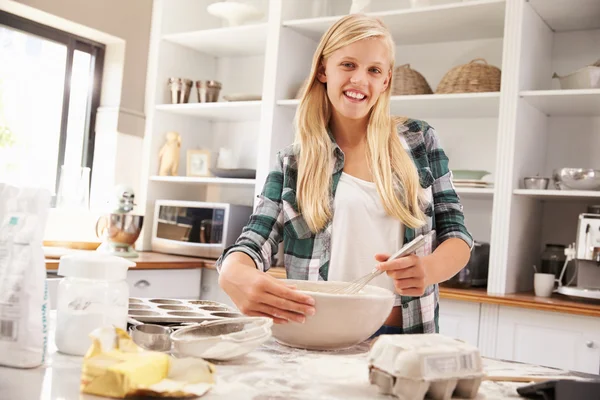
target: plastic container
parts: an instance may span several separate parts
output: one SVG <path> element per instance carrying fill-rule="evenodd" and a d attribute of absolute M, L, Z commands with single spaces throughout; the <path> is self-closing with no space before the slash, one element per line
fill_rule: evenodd
<path fill-rule="evenodd" d="M 438 334 L 405 334 L 401 335 L 381 335 L 372 343 L 368 358 L 369 364 L 369 379 L 370 383 L 377 386 L 380 393 L 387 395 L 391 395 L 403 400 L 421 400 L 428 398 L 435 400 L 449 400 L 454 396 L 465 399 L 471 399 L 476 397 L 484 375 L 482 361 L 479 351 L 476 347 L 455 339 Z"/>
<path fill-rule="evenodd" d="M 57 274 L 64 277 L 58 286 L 57 295 L 57 324 L 55 342 L 58 350 L 63 353 L 84 356 L 91 344 L 90 333 L 95 329 L 106 326 L 113 326 L 126 330 L 127 325 L 129 289 L 126 279 L 128 268 L 136 265 L 135 263 L 120 257 L 98 253 L 89 254 L 74 254 L 61 257 Z"/>

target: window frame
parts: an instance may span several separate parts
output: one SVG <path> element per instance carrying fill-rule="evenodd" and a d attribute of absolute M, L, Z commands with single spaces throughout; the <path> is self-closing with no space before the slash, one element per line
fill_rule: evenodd
<path fill-rule="evenodd" d="M 86 115 L 86 122 L 84 130 L 84 137 L 81 166 L 90 168 L 91 173 L 93 163 L 95 140 L 95 126 L 97 113 L 100 103 L 104 59 L 106 48 L 104 44 L 55 28 L 0 10 L 0 25 L 17 30 L 65 45 L 67 49 L 67 54 L 64 83 L 62 111 L 59 142 L 59 151 L 56 169 L 55 193 L 58 193 L 61 168 L 64 162 L 66 145 L 70 98 L 70 84 L 72 72 L 74 54 L 76 50 L 90 54 L 92 64 L 90 73 L 93 80 L 93 88 L 88 97 L 88 105 Z M 56 196 L 52 196 L 54 205 Z M 90 172 L 90 188 L 92 178 Z"/>

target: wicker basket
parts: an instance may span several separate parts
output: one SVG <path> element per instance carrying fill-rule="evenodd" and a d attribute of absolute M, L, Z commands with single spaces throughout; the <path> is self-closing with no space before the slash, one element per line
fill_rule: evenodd
<path fill-rule="evenodd" d="M 440 82 L 435 93 L 457 93 L 480 92 L 494 92 L 500 90 L 501 74 L 501 70 L 495 66 L 489 65 L 485 59 L 478 58 L 471 61 L 467 64 L 461 65 L 453 68 L 447 72 Z"/>
<path fill-rule="evenodd" d="M 429 94 L 433 93 L 430 86 L 422 74 L 415 70 L 410 68 L 410 64 L 405 64 L 395 68 L 392 83 L 392 95 L 408 95 Z"/>

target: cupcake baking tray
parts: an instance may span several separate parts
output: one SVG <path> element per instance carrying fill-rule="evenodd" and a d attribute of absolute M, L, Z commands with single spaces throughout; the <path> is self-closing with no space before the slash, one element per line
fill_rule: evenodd
<path fill-rule="evenodd" d="M 128 316 L 136 320 L 145 323 L 168 324 L 194 323 L 240 317 L 244 316 L 227 304 L 212 301 L 164 298 L 135 298 L 129 298 L 129 307 Z"/>

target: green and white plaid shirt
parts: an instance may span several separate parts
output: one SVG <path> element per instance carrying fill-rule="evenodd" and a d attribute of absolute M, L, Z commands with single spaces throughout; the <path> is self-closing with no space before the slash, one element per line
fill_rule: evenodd
<path fill-rule="evenodd" d="M 331 222 L 320 232 L 313 234 L 298 211 L 296 198 L 297 176 L 297 157 L 291 145 L 278 153 L 276 165 L 268 176 L 256 209 L 236 243 L 225 250 L 217 262 L 217 269 L 228 254 L 238 251 L 244 252 L 252 258 L 259 270 L 265 271 L 270 268 L 273 255 L 277 253 L 279 244 L 283 239 L 285 267 L 288 279 L 309 280 L 327 280 L 331 249 Z M 447 157 L 440 146 L 434 129 L 425 122 L 417 120 L 409 120 L 398 126 L 398 133 L 404 146 L 410 153 L 417 167 L 421 186 L 425 189 L 429 203 L 422 206 L 428 220 L 425 225 L 417 229 L 405 228 L 405 243 L 435 228 L 435 237 L 416 254 L 422 256 L 430 254 L 440 242 L 453 237 L 462 239 L 472 248 L 473 240 L 464 223 L 463 209 L 453 185 Z M 438 332 L 439 293 L 437 284 L 426 288 L 424 295 L 419 297 L 397 296 L 395 306 L 402 306 L 403 333 L 427 333 Z M 344 165 L 344 154 L 332 138 L 334 145 L 332 168 L 332 178 L 331 205 Z"/>

